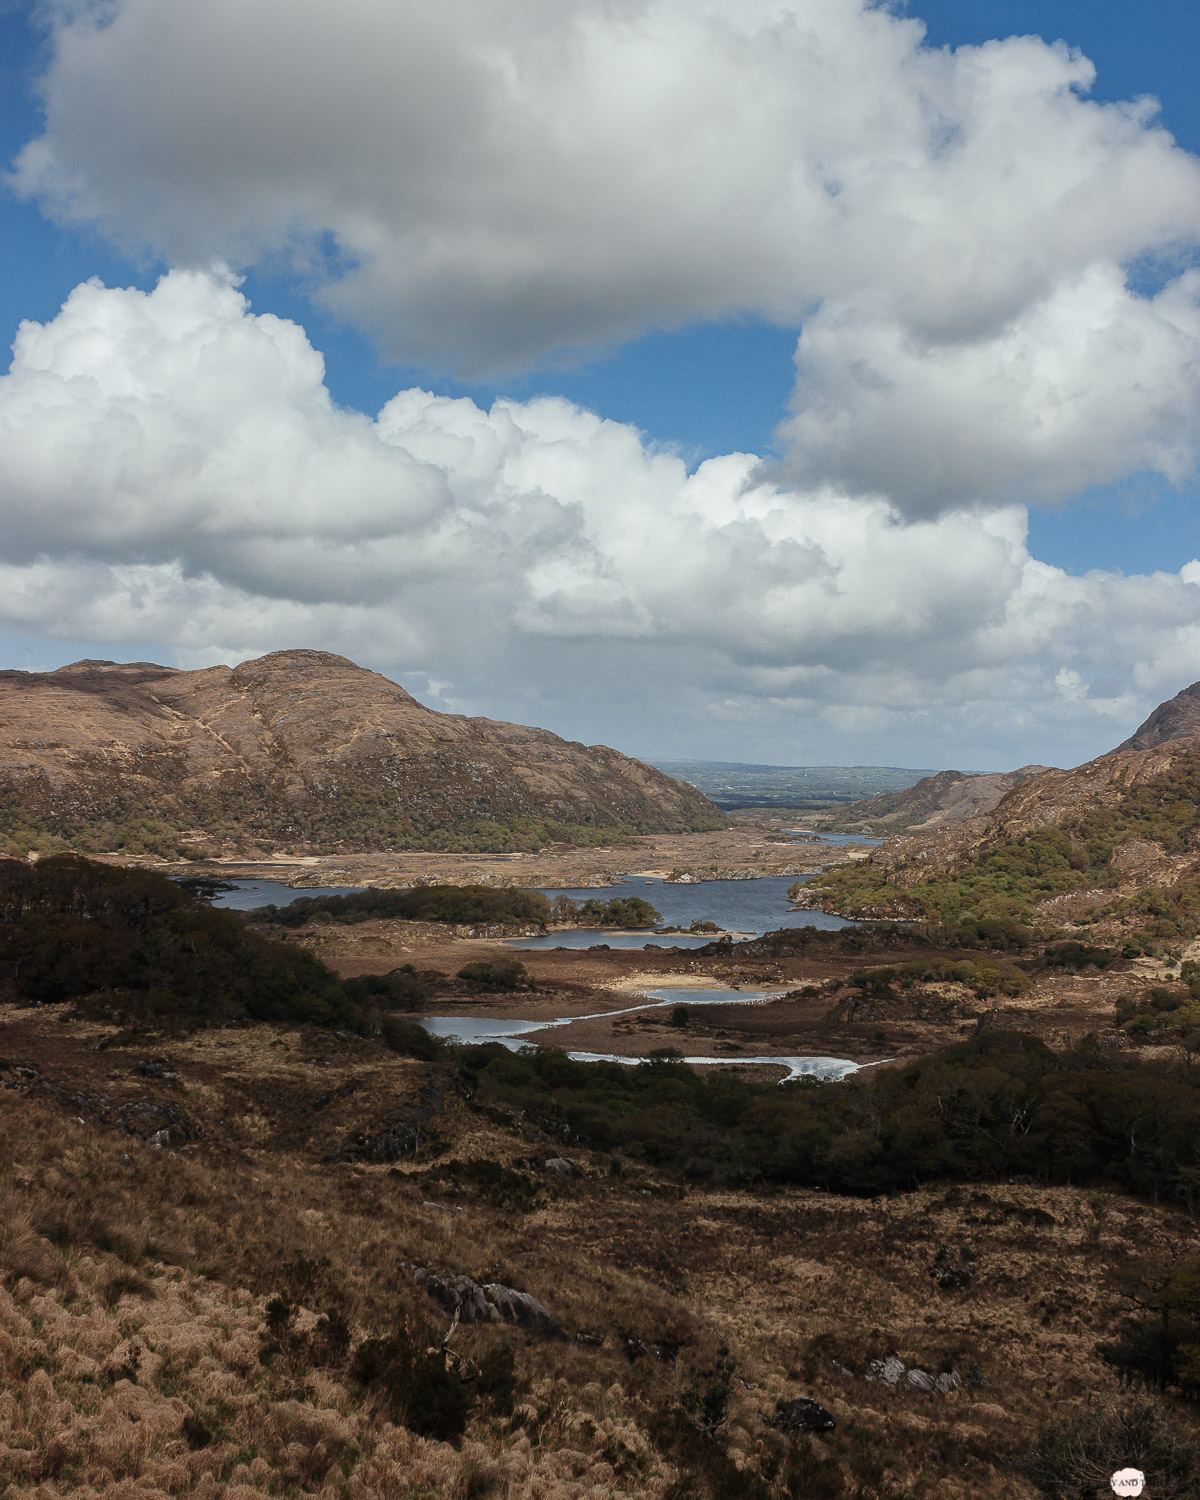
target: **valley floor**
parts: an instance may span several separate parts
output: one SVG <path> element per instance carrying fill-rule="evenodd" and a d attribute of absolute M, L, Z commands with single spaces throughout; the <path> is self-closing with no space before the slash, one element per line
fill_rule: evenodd
<path fill-rule="evenodd" d="M 668 878 L 684 874 L 700 879 L 806 875 L 865 855 L 865 848 L 809 844 L 784 838 L 781 831 L 789 821 L 766 812 L 736 817 L 727 828 L 712 832 L 637 836 L 628 843 L 588 848 L 555 844 L 529 854 L 462 854 L 410 851 L 382 854 L 314 855 L 298 857 L 281 853 L 261 860 L 222 859 L 173 864 L 163 861 L 106 854 L 97 857 L 161 870 L 170 874 L 212 874 L 230 878 L 270 878 L 299 887 L 330 885 L 398 887 L 415 882 L 530 887 L 598 887 L 627 874 Z"/>

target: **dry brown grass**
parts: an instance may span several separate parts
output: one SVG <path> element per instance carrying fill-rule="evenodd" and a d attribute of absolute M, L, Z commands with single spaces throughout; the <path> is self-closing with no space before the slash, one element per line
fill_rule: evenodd
<path fill-rule="evenodd" d="M 1107 1194 L 1011 1185 L 930 1189 L 875 1204 L 810 1192 L 742 1193 L 685 1190 L 635 1166 L 612 1180 L 605 1160 L 571 1150 L 592 1174 L 579 1182 L 539 1179 L 539 1205 L 527 1213 L 464 1187 L 430 1186 L 426 1159 L 389 1166 L 326 1160 L 356 1121 L 381 1119 L 418 1095 L 429 1070 L 355 1044 L 311 1066 L 314 1038 L 262 1029 L 202 1036 L 175 1049 L 185 1079 L 175 1096 L 205 1127 L 198 1149 L 169 1152 L 74 1118 L 48 1101 L 0 1092 L 0 1495 L 118 1500 L 179 1494 L 253 1500 L 271 1494 L 359 1497 L 559 1497 L 816 1494 L 851 1497 L 1015 1497 L 1032 1493 L 1012 1461 L 1026 1452 L 1048 1406 L 1065 1409 L 1114 1383 L 1091 1350 L 1122 1312 L 1106 1275 L 1129 1251 L 1195 1237 L 1194 1225 L 1175 1212 Z M 498 1343 L 514 1347 L 517 1383 L 512 1412 L 481 1399 L 458 1445 L 417 1437 L 355 1383 L 322 1318 L 344 1318 L 354 1341 L 399 1329 L 436 1348 L 449 1321 L 413 1282 L 410 1262 L 522 1287 L 599 1344 L 531 1339 L 508 1328 L 460 1326 L 452 1345 L 470 1373 Z M 510 1162 L 548 1144 L 477 1113 L 451 1092 L 434 1122 L 446 1156 Z M 680 1417 L 680 1385 L 704 1379 L 723 1338 L 739 1361 L 723 1441 L 709 1445 Z M 987 1384 L 936 1398 L 865 1380 L 869 1360 L 892 1354 L 930 1371 L 979 1365 Z M 830 1437 L 791 1443 L 762 1422 L 778 1400 L 811 1394 L 839 1420 Z M 965 1292 L 938 1292 L 927 1272 L 940 1247 L 978 1259 L 978 1281 Z M 46 1064 L 84 1082 L 89 1048 L 71 1053 L 45 1018 Z M 345 1078 L 359 1078 L 359 1090 L 314 1112 L 310 1103 Z M 677 1359 L 627 1353 L 626 1339 L 681 1348 Z M 268 1301 L 286 1298 L 288 1315 L 268 1330 Z M 36 1023 L 24 1021 L 23 1053 L 37 1051 Z M 251 1112 L 264 1122 L 250 1140 L 243 1119 Z M 93 1054 L 107 1078 L 113 1054 Z"/>

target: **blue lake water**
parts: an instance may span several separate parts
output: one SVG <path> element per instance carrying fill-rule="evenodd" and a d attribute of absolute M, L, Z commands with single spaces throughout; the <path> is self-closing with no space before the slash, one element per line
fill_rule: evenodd
<path fill-rule="evenodd" d="M 550 949 L 559 948 L 577 950 L 606 945 L 612 949 L 639 949 L 648 947 L 699 948 L 717 940 L 720 934 L 656 934 L 652 932 L 615 932 L 610 929 L 595 928 L 562 929 L 534 938 L 510 940 L 508 946 L 521 949 Z"/>
<path fill-rule="evenodd" d="M 854 844 L 874 847 L 883 843 L 884 839 L 867 837 L 859 834 L 815 833 L 809 830 L 789 829 L 783 832 L 796 836 L 803 836 L 803 843 L 816 845 L 820 843 L 836 846 Z"/>
<path fill-rule="evenodd" d="M 294 888 L 277 881 L 262 879 L 248 879 L 234 882 L 234 889 L 216 892 L 212 904 L 237 910 L 250 910 L 270 904 L 285 906 L 302 897 L 342 896 L 352 894 L 365 888 L 359 887 L 316 887 Z"/>
<path fill-rule="evenodd" d="M 562 894 L 578 901 L 637 895 L 650 902 L 661 914 L 665 925 L 687 928 L 695 920 L 712 920 L 724 931 L 753 935 L 784 927 L 814 926 L 831 931 L 855 924 L 817 910 L 792 910 L 786 896 L 796 877 L 764 877 L 741 881 L 716 881 L 693 884 L 670 884 L 659 878 L 631 876 L 618 885 L 596 888 L 549 888 L 542 891 L 550 898 Z M 585 948 L 604 943 L 613 948 L 639 948 L 648 946 L 696 948 L 714 940 L 713 935 L 626 933 L 581 928 L 513 942 L 512 946 L 523 948 Z M 234 889 L 216 893 L 213 904 L 237 910 L 248 910 L 270 904 L 285 906 L 300 898 L 353 894 L 361 887 L 316 887 L 294 888 L 265 878 L 233 881 Z"/>
<path fill-rule="evenodd" d="M 718 1004 L 757 1004 L 781 991 L 662 988 L 649 990 L 637 1004 L 613 1010 L 537 1022 L 520 1019 L 438 1016 L 421 1018 L 418 1023 L 436 1037 L 468 1044 L 497 1043 L 518 1052 L 525 1046 L 555 1045 L 553 1032 L 577 1021 L 601 1019 L 683 1004 L 689 1007 Z M 787 1069 L 782 1083 L 805 1075 L 828 1080 L 839 1080 L 859 1070 L 860 1065 L 849 1060 L 807 1055 L 782 1055 L 747 1057 L 725 1055 L 721 1056 L 685 1056 L 681 1060 L 692 1065 L 773 1065 Z M 568 1050 L 570 1059 L 583 1062 L 614 1062 L 631 1066 L 646 1060 L 648 1054 L 629 1056 Z M 534 1033 L 550 1033 L 536 1038 Z"/>
<path fill-rule="evenodd" d="M 688 928 L 693 921 L 706 920 L 716 923 L 722 930 L 757 936 L 766 931 L 787 927 L 813 926 L 833 931 L 855 923 L 814 909 L 791 909 L 786 892 L 796 881 L 796 877 L 763 877 L 740 881 L 728 880 L 686 884 L 669 883 L 659 878 L 629 876 L 620 885 L 597 888 L 546 888 L 542 892 L 550 898 L 563 894 L 579 902 L 591 899 L 606 901 L 613 897 L 641 896 L 661 913 L 664 925 Z M 571 932 L 557 932 L 535 938 L 518 940 L 512 946 L 524 948 L 586 947 L 607 942 L 612 947 L 674 946 L 700 947 L 714 936 L 634 933 L 615 935 L 602 929 L 581 929 Z"/>

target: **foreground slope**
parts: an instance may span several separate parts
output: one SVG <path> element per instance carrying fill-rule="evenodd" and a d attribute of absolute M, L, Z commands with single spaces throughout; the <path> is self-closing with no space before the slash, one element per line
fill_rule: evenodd
<path fill-rule="evenodd" d="M 1162 706 L 1119 748 L 1071 770 L 1048 769 L 1022 779 L 987 812 L 889 840 L 856 870 L 836 873 L 818 883 L 828 905 L 852 914 L 957 918 L 962 915 L 1013 916 L 1046 924 L 1099 926 L 1112 934 L 1141 931 L 1165 938 L 1194 935 L 1200 926 L 1200 687 L 1197 683 Z"/>
<path fill-rule="evenodd" d="M 1076 1425 L 1098 1415 L 1120 1449 L 1118 1376 L 1095 1352 L 1129 1312 L 1109 1278 L 1135 1249 L 1150 1276 L 1190 1228 L 1184 1211 L 1111 1192 L 996 1180 L 916 1188 L 879 1202 L 808 1190 L 690 1186 L 641 1162 L 622 1162 L 567 1133 L 554 1098 L 524 1117 L 457 1087 L 453 1073 L 301 1028 L 255 1026 L 149 1044 L 101 1025 L 7 1007 L 0 1010 L 3 1049 L 26 1060 L 0 1095 L 6 1157 L 0 1172 L 0 1442 L 6 1494 L 31 1500 L 285 1496 L 603 1500 L 617 1496 L 688 1500 L 944 1500 L 1027 1500 L 1036 1493 L 1022 1469 L 1050 1412 Z M 512 1290 L 548 1309 L 564 1337 L 505 1322 L 459 1320 L 414 1272 L 419 1266 L 463 1289 Z M 1195 1415 L 1163 1396 L 1130 1404 L 1185 1448 L 1194 1444 Z M 809 1434 L 771 1427 L 779 1405 L 809 1399 L 836 1425 Z M 1116 1454 L 1160 1477 L 1139 1446 Z M 580 1176 L 545 1169 L 565 1153 Z"/>
<path fill-rule="evenodd" d="M 578 838 L 714 826 L 719 813 L 700 792 L 614 750 L 568 742 L 543 729 L 431 711 L 390 680 L 329 652 L 281 651 L 238 665 L 184 672 L 147 663 L 80 662 L 51 673 L 0 672 L 0 848 L 13 852 L 63 844 L 82 849 L 207 853 L 258 848 L 316 852 L 414 846 L 495 849 L 526 847 L 557 835 Z"/>

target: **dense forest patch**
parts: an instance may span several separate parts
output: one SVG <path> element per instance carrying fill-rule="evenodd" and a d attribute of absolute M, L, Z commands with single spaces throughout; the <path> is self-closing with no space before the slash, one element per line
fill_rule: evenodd
<path fill-rule="evenodd" d="M 1200 1079 L 1194 1070 L 1168 1062 L 1149 1064 L 1087 1047 L 1058 1054 L 1030 1036 L 1002 1030 L 898 1068 L 867 1070 L 837 1084 L 805 1079 L 780 1085 L 750 1081 L 724 1068 L 700 1074 L 666 1049 L 640 1066 L 576 1062 L 545 1048 L 514 1053 L 494 1044 L 459 1051 L 465 1076 L 474 1091 L 513 1108 L 552 1114 L 595 1146 L 701 1181 L 727 1183 L 769 1182 L 868 1195 L 904 1190 L 936 1177 L 978 1180 L 1018 1175 L 1049 1182 L 1100 1182 L 1192 1204 L 1200 1181 Z"/>
<path fill-rule="evenodd" d="M 235 1020 L 300 1021 L 382 1031 L 399 1046 L 430 1054 L 433 1044 L 423 1031 L 386 1013 L 421 1004 L 430 992 L 429 979 L 410 970 L 342 981 L 311 954 L 285 943 L 271 941 L 251 931 L 237 913 L 208 906 L 162 876 L 61 854 L 35 863 L 0 859 L 0 996 L 35 1003 L 75 1001 L 87 1009 L 123 1020 L 149 1019 L 182 1026 Z"/>

